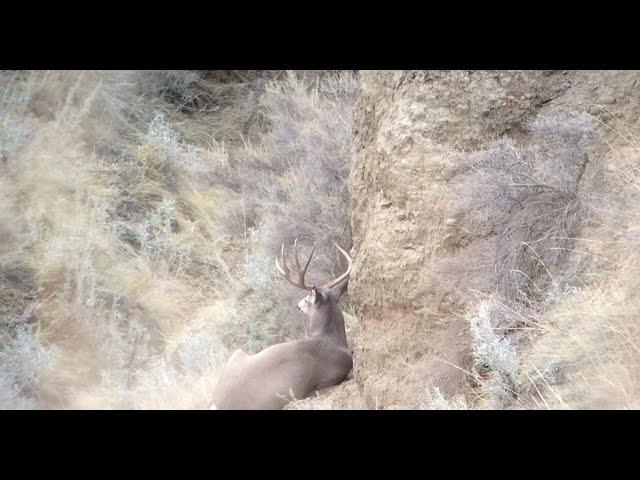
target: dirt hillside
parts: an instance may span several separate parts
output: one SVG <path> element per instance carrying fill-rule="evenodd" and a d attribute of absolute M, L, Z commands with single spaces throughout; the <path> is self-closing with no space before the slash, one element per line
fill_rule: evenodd
<path fill-rule="evenodd" d="M 470 393 L 477 385 L 473 369 L 472 340 L 466 315 L 479 304 L 472 292 L 492 294 L 492 286 L 478 283 L 485 270 L 470 267 L 494 245 L 500 233 L 489 228 L 470 231 L 462 224 L 460 209 L 455 207 L 456 187 L 473 181 L 474 169 L 464 168 L 459 156 L 486 148 L 499 138 L 507 138 L 525 147 L 538 142 L 541 133 L 533 134 L 527 126 L 537 117 L 556 114 L 585 115 L 602 133 L 604 141 L 583 156 L 571 177 L 578 190 L 592 187 L 593 171 L 604 164 L 592 161 L 630 146 L 619 132 L 638 131 L 638 106 L 640 102 L 640 75 L 636 72 L 538 71 L 523 72 L 495 71 L 461 71 L 393 72 L 361 72 L 359 94 L 354 115 L 355 152 L 349 183 L 355 264 L 349 291 L 362 330 L 356 340 L 355 378 L 369 408 L 420 408 L 428 391 L 437 388 L 446 397 Z M 572 264 L 572 255 L 558 263 L 558 272 Z M 534 284 L 538 271 L 528 272 Z M 519 216 L 513 208 L 505 216 Z"/>

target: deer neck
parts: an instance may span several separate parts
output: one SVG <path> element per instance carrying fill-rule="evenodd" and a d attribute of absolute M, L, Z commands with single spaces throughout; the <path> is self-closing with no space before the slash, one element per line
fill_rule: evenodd
<path fill-rule="evenodd" d="M 347 342 L 343 315 L 339 308 L 335 304 L 331 303 L 320 307 L 312 314 L 310 322 L 310 337 L 327 337 L 344 347 L 348 346 Z"/>

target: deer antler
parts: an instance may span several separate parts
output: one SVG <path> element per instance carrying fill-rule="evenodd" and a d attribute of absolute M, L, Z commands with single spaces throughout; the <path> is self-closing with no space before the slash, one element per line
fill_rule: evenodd
<path fill-rule="evenodd" d="M 316 245 L 314 245 L 304 267 L 302 269 L 301 267 L 297 251 L 297 238 L 295 238 L 294 245 L 295 261 L 298 271 L 299 280 L 297 281 L 292 280 L 290 276 L 290 272 L 286 264 L 284 250 L 284 242 L 281 247 L 282 268 L 279 263 L 276 255 L 275 259 L 276 267 L 279 273 L 288 281 L 293 285 L 304 290 L 312 290 L 313 286 L 307 286 L 304 282 L 304 278 L 308 267 L 313 255 Z"/>
<path fill-rule="evenodd" d="M 344 273 L 334 280 L 329 282 L 322 287 L 324 288 L 331 289 L 337 285 L 349 276 L 351 272 L 352 266 L 352 260 L 346 251 L 341 248 L 338 244 L 334 242 L 335 247 L 341 252 L 346 259 L 348 263 L 347 269 Z"/>

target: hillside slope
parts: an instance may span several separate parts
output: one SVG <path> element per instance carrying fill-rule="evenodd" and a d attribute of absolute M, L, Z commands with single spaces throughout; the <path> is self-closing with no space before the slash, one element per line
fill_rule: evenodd
<path fill-rule="evenodd" d="M 273 260 L 283 241 L 290 245 L 296 237 L 304 250 L 319 242 L 310 279 L 318 283 L 337 276 L 344 269 L 331 242 L 351 248 L 346 183 L 351 155 L 351 116 L 358 76 L 349 72 L 178 71 L 0 71 L 0 409 L 175 409 L 210 408 L 212 387 L 231 350 L 241 348 L 252 354 L 269 345 L 304 336 L 306 325 L 296 306 L 302 294 L 276 275 Z"/>
<path fill-rule="evenodd" d="M 615 373 L 622 383 L 610 388 L 624 393 L 608 406 L 627 407 L 635 400 L 628 393 L 636 384 L 638 338 L 633 272 L 637 242 L 639 72 L 507 71 L 432 72 L 362 72 L 354 119 L 355 153 L 349 184 L 353 241 L 356 258 L 349 292 L 362 329 L 357 338 L 355 377 L 369 408 L 422 408 L 435 398 L 464 400 L 460 404 L 481 408 L 590 407 L 597 404 L 594 393 L 601 384 L 612 383 L 611 369 L 625 368 Z M 575 308 L 588 300 L 600 316 L 587 321 Z M 619 337 L 607 335 L 602 326 L 615 321 Z M 608 355 L 615 344 L 628 354 L 625 358 Z M 597 383 L 585 388 L 580 378 Z M 603 292 L 616 291 L 616 298 Z"/>
<path fill-rule="evenodd" d="M 341 299 L 349 341 L 356 355 L 353 377 L 310 398 L 291 402 L 290 409 L 640 408 L 640 72 L 536 71 L 270 72 L 258 71 L 4 71 L 0 73 L 0 408 L 122 409 L 211 408 L 211 390 L 229 352 L 239 347 L 250 353 L 304 335 L 307 323 L 296 307 L 302 293 L 277 277 L 272 258 L 297 237 L 303 251 L 318 243 L 309 279 L 318 285 L 346 268 L 331 243 L 352 251 L 354 267 L 347 294 Z"/>

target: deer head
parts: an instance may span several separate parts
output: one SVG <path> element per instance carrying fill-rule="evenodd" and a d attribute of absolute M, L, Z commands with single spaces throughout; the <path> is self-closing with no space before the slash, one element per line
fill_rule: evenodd
<path fill-rule="evenodd" d="M 346 345 L 346 335 L 344 329 L 344 322 L 342 314 L 336 305 L 339 298 L 346 289 L 352 266 L 352 259 L 341 247 L 334 243 L 336 247 L 346 259 L 348 263 L 347 270 L 340 276 L 320 286 L 310 285 L 305 284 L 305 275 L 315 250 L 315 244 L 303 268 L 301 265 L 297 253 L 297 238 L 294 242 L 294 258 L 298 272 L 298 280 L 292 279 L 290 271 L 286 264 L 285 258 L 284 243 L 281 248 L 281 256 L 282 266 L 275 257 L 276 269 L 290 284 L 309 293 L 298 303 L 298 307 L 303 313 L 311 318 L 311 335 L 330 335 Z"/>

